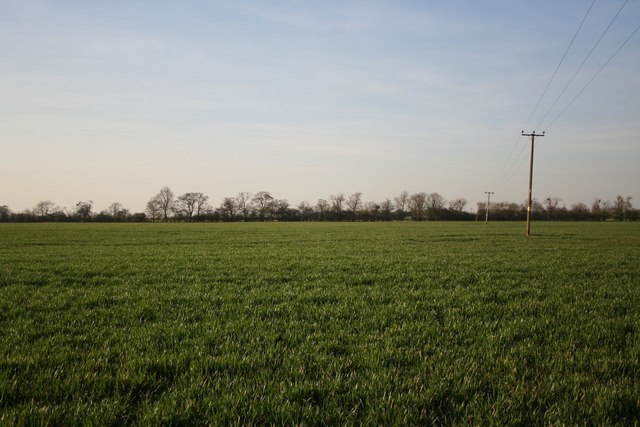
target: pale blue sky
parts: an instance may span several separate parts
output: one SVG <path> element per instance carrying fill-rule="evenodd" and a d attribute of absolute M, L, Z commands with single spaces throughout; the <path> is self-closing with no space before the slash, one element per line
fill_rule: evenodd
<path fill-rule="evenodd" d="M 68 208 L 81 200 L 93 200 L 98 211 L 117 200 L 133 211 L 141 211 L 147 200 L 166 184 L 177 193 L 204 191 L 216 207 L 225 196 L 266 190 L 295 204 L 339 193 L 364 192 L 364 200 L 379 201 L 406 191 L 440 192 L 447 199 L 467 197 L 471 209 L 491 189 L 496 200 L 524 201 L 527 194 L 528 140 L 518 136 L 587 10 L 591 0 L 551 1 L 181 1 L 56 1 L 0 0 L 0 202 L 19 212 L 46 198 Z M 536 148 L 534 197 L 558 196 L 568 205 L 630 194 L 640 206 L 640 33 L 636 35 L 551 128 L 547 126 L 640 23 L 640 1 L 630 0 L 556 107 L 537 131 L 548 131 Z M 624 1 L 597 0 L 546 97 L 525 131 L 532 131 Z"/>

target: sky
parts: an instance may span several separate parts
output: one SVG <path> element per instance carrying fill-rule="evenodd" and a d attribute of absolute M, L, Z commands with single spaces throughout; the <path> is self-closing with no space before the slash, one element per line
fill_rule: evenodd
<path fill-rule="evenodd" d="M 293 204 L 362 191 L 364 201 L 381 201 L 403 192 L 439 192 L 445 199 L 466 198 L 471 211 L 493 190 L 493 200 L 525 202 L 527 194 L 530 139 L 520 134 L 546 131 L 535 143 L 533 196 L 539 200 L 557 196 L 567 208 L 580 201 L 589 205 L 596 197 L 612 201 L 617 194 L 634 197 L 634 207 L 640 205 L 640 32 L 635 34 L 591 82 L 585 86 L 640 24 L 640 1 L 629 0 L 600 42 L 595 45 L 625 0 L 596 0 L 562 63 L 561 59 L 593 1 L 589 0 L 537 1 L 505 0 L 470 1 L 364 0 L 182 1 L 0 0 L 0 204 L 20 212 L 45 199 L 72 209 L 78 201 L 92 200 L 98 212 L 117 201 L 132 211 L 142 211 L 147 201 L 166 185 L 177 195 L 199 191 L 208 195 L 213 206 L 242 191 L 266 191 Z M 564 88 L 592 48 L 590 56 L 562 95 Z"/>

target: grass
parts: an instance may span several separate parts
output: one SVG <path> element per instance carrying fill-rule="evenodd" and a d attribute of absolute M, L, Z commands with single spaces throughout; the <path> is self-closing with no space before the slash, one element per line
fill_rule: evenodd
<path fill-rule="evenodd" d="M 0 425 L 65 424 L 181 424 L 248 425 L 252 424 L 345 425 L 449 424 L 502 425 L 561 424 L 638 424 L 640 413 L 640 223 L 533 223 L 534 236 L 525 239 L 523 223 L 354 223 L 248 224 L 0 224 Z"/>

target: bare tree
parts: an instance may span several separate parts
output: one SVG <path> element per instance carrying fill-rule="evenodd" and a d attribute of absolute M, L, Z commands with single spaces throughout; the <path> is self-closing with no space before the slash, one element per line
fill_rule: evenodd
<path fill-rule="evenodd" d="M 598 198 L 595 198 L 592 204 L 591 209 L 591 215 L 593 219 L 599 219 L 597 220 L 603 219 L 603 217 L 602 200 Z"/>
<path fill-rule="evenodd" d="M 531 213 L 533 218 L 541 218 L 544 207 L 536 198 L 533 198 L 531 204 Z M 520 206 L 525 213 L 526 215 L 527 204 L 528 206 L 528 200 L 525 200 Z"/>
<path fill-rule="evenodd" d="M 549 220 L 553 218 L 555 218 L 555 212 L 558 205 L 561 200 L 560 198 L 556 197 L 548 197 L 545 201 L 546 208 L 547 214 L 547 219 Z"/>
<path fill-rule="evenodd" d="M 162 211 L 159 199 L 154 197 L 147 202 L 146 206 L 145 211 L 148 216 L 152 221 L 158 221 L 161 217 L 161 211 Z"/>
<path fill-rule="evenodd" d="M 192 198 L 193 193 L 185 193 L 177 198 L 175 202 L 173 207 L 173 211 L 179 216 L 185 217 L 190 222 L 195 209 L 195 202 L 193 196 Z"/>
<path fill-rule="evenodd" d="M 467 200 L 463 198 L 458 198 L 454 200 L 449 202 L 449 207 L 452 211 L 457 212 L 459 213 L 463 211 L 467 203 Z"/>
<path fill-rule="evenodd" d="M 285 199 L 274 199 L 271 203 L 272 210 L 277 220 L 281 220 L 285 219 L 289 208 L 289 202 Z"/>
<path fill-rule="evenodd" d="M 231 197 L 225 197 L 222 202 L 219 209 L 223 217 L 229 219 L 227 220 L 233 221 L 237 213 L 238 209 L 237 202 L 235 198 Z"/>
<path fill-rule="evenodd" d="M 253 196 L 252 201 L 259 215 L 261 220 L 264 221 L 266 216 L 271 213 L 272 204 L 271 204 L 274 199 L 270 193 L 266 191 L 260 191 Z"/>
<path fill-rule="evenodd" d="M 107 209 L 108 214 L 114 218 L 116 218 L 120 216 L 124 209 L 122 204 L 118 202 L 113 202 Z"/>
<path fill-rule="evenodd" d="M 410 196 L 408 203 L 409 208 L 411 213 L 412 219 L 417 221 L 424 220 L 426 215 L 427 205 L 427 194 L 423 192 L 415 193 Z"/>
<path fill-rule="evenodd" d="M 10 208 L 6 205 L 1 205 L 0 208 L 0 221 L 8 221 L 11 217 L 12 212 L 11 212 Z"/>
<path fill-rule="evenodd" d="M 586 204 L 580 202 L 571 206 L 569 213 L 571 218 L 578 220 L 585 220 L 589 219 L 590 215 L 589 209 Z"/>
<path fill-rule="evenodd" d="M 356 192 L 349 196 L 349 198 L 346 202 L 347 205 L 351 213 L 352 219 L 353 220 L 357 219 L 356 218 L 356 214 L 359 208 L 361 207 L 362 203 L 362 193 L 360 192 Z"/>
<path fill-rule="evenodd" d="M 437 220 L 439 217 L 439 213 L 444 207 L 446 202 L 444 198 L 438 193 L 430 193 L 427 197 L 427 212 L 430 219 Z"/>
<path fill-rule="evenodd" d="M 343 205 L 345 201 L 345 197 L 343 193 L 337 193 L 339 194 L 332 195 L 330 196 L 330 200 L 332 205 L 332 209 L 337 212 L 341 212 L 343 209 Z"/>
<path fill-rule="evenodd" d="M 302 201 L 298 206 L 298 211 L 300 212 L 301 218 L 303 221 L 307 221 L 311 219 L 313 215 L 314 211 L 313 206 L 312 208 L 308 201 Z"/>
<path fill-rule="evenodd" d="M 85 220 L 90 218 L 91 217 L 93 213 L 92 214 L 93 200 L 92 202 L 91 200 L 86 202 L 82 201 L 81 201 L 76 204 L 76 208 L 75 212 L 77 216 L 81 218 L 81 220 Z"/>
<path fill-rule="evenodd" d="M 631 201 L 633 197 L 629 196 L 625 198 L 621 195 L 617 195 L 615 200 L 613 204 L 612 210 L 613 218 L 622 221 L 626 221 L 627 217 L 627 212 L 632 209 Z"/>
<path fill-rule="evenodd" d="M 322 221 L 325 219 L 325 216 L 329 209 L 330 209 L 330 205 L 328 201 L 324 199 L 318 199 L 317 203 L 316 204 L 316 208 L 315 208 L 319 215 L 319 220 Z"/>
<path fill-rule="evenodd" d="M 381 208 L 379 204 L 375 202 L 365 202 L 361 211 L 361 218 L 366 221 L 371 221 L 379 219 L 380 212 L 380 208 Z"/>
<path fill-rule="evenodd" d="M 169 217 L 169 213 L 173 210 L 175 202 L 174 194 L 170 188 L 165 186 L 159 192 L 155 197 L 158 201 L 161 211 L 163 215 L 163 221 L 167 222 Z"/>
<path fill-rule="evenodd" d="M 200 192 L 190 192 L 182 195 L 178 197 L 175 204 L 175 208 L 177 212 L 184 216 L 190 221 L 191 221 L 194 214 L 197 216 L 199 216 L 209 197 Z"/>
<path fill-rule="evenodd" d="M 602 219 L 607 219 L 612 212 L 613 210 L 612 202 L 608 201 L 609 200 L 605 200 L 603 201 L 602 202 Z"/>
<path fill-rule="evenodd" d="M 199 216 L 204 213 L 211 210 L 211 206 L 207 204 L 208 198 L 209 197 L 205 195 L 202 193 L 198 192 L 193 194 L 195 194 L 195 212 L 194 212 L 196 216 Z"/>
<path fill-rule="evenodd" d="M 46 216 L 54 212 L 59 209 L 52 201 L 48 200 L 44 201 L 39 201 L 33 209 L 33 214 L 37 216 Z"/>
<path fill-rule="evenodd" d="M 240 192 L 236 198 L 236 205 L 243 218 L 244 221 L 247 221 L 251 212 L 251 197 L 252 199 L 251 193 L 247 192 Z"/>
<path fill-rule="evenodd" d="M 381 202 L 380 207 L 383 218 L 385 221 L 391 220 L 391 217 L 393 209 L 393 204 L 390 198 L 386 198 Z"/>
<path fill-rule="evenodd" d="M 124 208 L 122 204 L 118 202 L 114 202 L 106 209 L 102 213 L 103 215 L 107 215 L 115 220 L 124 221 L 126 217 L 130 215 L 128 209 Z"/>
<path fill-rule="evenodd" d="M 396 209 L 396 213 L 399 219 L 403 219 L 405 215 L 409 200 L 410 197 L 408 191 L 403 191 L 400 195 L 394 198 L 395 205 Z"/>

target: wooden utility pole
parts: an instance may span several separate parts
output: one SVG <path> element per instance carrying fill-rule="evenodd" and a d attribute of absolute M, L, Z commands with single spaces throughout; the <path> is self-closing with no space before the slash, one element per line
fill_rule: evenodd
<path fill-rule="evenodd" d="M 487 194 L 487 198 L 486 211 L 485 223 L 488 223 L 489 214 L 490 198 L 492 194 L 495 194 L 492 192 L 485 191 L 485 194 Z"/>
<path fill-rule="evenodd" d="M 526 236 L 530 236 L 530 226 L 532 206 L 532 187 L 533 169 L 534 149 L 535 137 L 544 137 L 545 133 L 540 134 L 536 134 L 535 131 L 530 134 L 524 134 L 524 131 L 520 132 L 522 136 L 531 136 L 531 147 L 530 166 L 529 177 L 528 198 L 527 215 L 526 232 Z"/>

